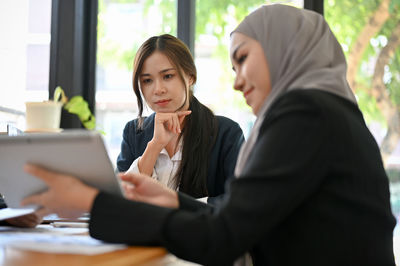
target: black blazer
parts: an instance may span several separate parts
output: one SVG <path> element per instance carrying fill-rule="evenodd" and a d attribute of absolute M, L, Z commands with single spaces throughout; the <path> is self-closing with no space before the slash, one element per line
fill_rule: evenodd
<path fill-rule="evenodd" d="M 0 209 L 7 208 L 7 206 L 2 196 L 0 194 Z M 9 225 L 6 221 L 2 220 L 4 221 L 0 221 L 0 225 Z"/>
<path fill-rule="evenodd" d="M 209 202 L 213 202 L 213 197 L 219 196 L 225 192 L 225 181 L 232 178 L 239 150 L 244 140 L 243 132 L 238 124 L 230 119 L 222 116 L 216 116 L 218 127 L 218 132 L 216 140 L 209 157 L 207 183 L 207 187 L 209 195 Z M 137 129 L 138 120 L 136 119 L 127 123 L 123 132 L 123 138 L 121 146 L 121 151 L 117 159 L 117 169 L 121 172 L 127 171 L 134 160 L 143 154 L 149 141 L 153 138 L 155 112 L 153 114 L 145 118 L 142 131 Z M 204 194 L 202 197 L 208 196 Z"/>
<path fill-rule="evenodd" d="M 296 265 L 318 266 L 357 265 L 395 265 L 393 253 L 393 230 L 396 223 L 391 211 L 388 179 L 384 170 L 378 146 L 366 126 L 361 113 L 356 105 L 332 94 L 313 90 L 298 90 L 286 94 L 274 103 L 261 126 L 259 137 L 240 177 L 232 181 L 223 201 L 219 201 L 215 208 L 192 200 L 179 193 L 180 209 L 169 209 L 128 200 L 104 193 L 98 194 L 92 207 L 89 229 L 92 236 L 106 241 L 139 245 L 161 245 L 180 258 L 206 265 L 230 265 L 241 255 L 250 250 L 255 265 L 291 266 Z M 111 221 L 119 226 L 110 226 Z"/>
<path fill-rule="evenodd" d="M 5 208 L 7 207 L 6 202 L 5 204 L 4 200 L 2 196 L 0 196 L 0 209 Z"/>

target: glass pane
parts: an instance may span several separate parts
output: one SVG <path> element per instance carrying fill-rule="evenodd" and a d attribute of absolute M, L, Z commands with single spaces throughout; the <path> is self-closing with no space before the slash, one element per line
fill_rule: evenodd
<path fill-rule="evenodd" d="M 24 116 L 25 108 L 24 101 L 40 101 L 48 99 L 49 64 L 50 50 L 51 8 L 51 0 L 20 1 L 10 0 L 2 0 L 0 3 L 0 36 L 2 36 L 0 44 L 0 80 L 1 84 L 0 89 L 0 132 L 5 131 L 6 125 L 11 124 L 21 129 L 25 129 L 25 120 Z"/>
<path fill-rule="evenodd" d="M 283 3 L 303 8 L 303 0 L 285 1 L 264 1 L 260 0 L 236 1 L 226 0 L 222 1 L 204 0 L 196 0 L 196 24 L 195 47 L 195 61 L 198 72 L 198 78 L 195 90 L 196 97 L 203 103 L 213 110 L 215 114 L 223 115 L 232 119 L 238 122 L 247 137 L 255 119 L 255 117 L 245 102 L 241 94 L 233 90 L 233 79 L 234 77 L 228 51 L 229 47 L 230 33 L 246 15 L 263 4 L 274 3 Z"/>
<path fill-rule="evenodd" d="M 324 4 L 325 16 L 333 31 L 344 49 L 348 64 L 348 80 L 357 97 L 359 105 L 370 129 L 380 146 L 381 152 L 390 181 L 392 209 L 398 221 L 400 216 L 400 109 L 400 15 L 398 1 L 380 0 L 363 0 L 361 5 L 360 1 L 344 0 L 326 0 Z M 394 235 L 394 248 L 396 257 L 400 258 L 400 233 L 397 225 Z"/>
<path fill-rule="evenodd" d="M 127 122 L 137 117 L 137 105 L 132 86 L 132 73 L 133 61 L 136 51 L 143 42 L 151 36 L 166 33 L 176 35 L 176 0 L 159 1 L 147 0 L 99 0 L 98 29 L 97 56 L 96 81 L 96 117 L 99 127 L 106 133 L 105 140 L 112 162 L 115 163 L 120 150 L 123 128 Z"/>

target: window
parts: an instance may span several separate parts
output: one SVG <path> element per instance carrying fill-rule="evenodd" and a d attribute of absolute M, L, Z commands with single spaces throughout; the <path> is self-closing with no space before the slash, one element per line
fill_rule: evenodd
<path fill-rule="evenodd" d="M 0 101 L 0 131 L 6 131 L 6 124 L 11 124 L 24 130 L 25 124 L 24 114 L 26 101 L 40 101 L 48 99 L 49 66 L 50 46 L 51 4 L 51 0 L 43 0 L 29 1 L 2 0 L 0 3 L 0 34 L 2 37 L 0 44 L 0 77 L 1 85 L 0 90 L 1 94 Z"/>
<path fill-rule="evenodd" d="M 211 1 L 197 0 L 196 5 L 196 23 L 195 46 L 195 61 L 198 72 L 198 80 L 195 89 L 195 95 L 200 101 L 212 109 L 214 113 L 226 116 L 238 122 L 247 137 L 255 120 L 250 108 L 245 102 L 241 93 L 233 90 L 233 81 L 234 75 L 229 57 L 229 49 L 230 33 L 246 15 L 263 4 L 283 2 L 287 4 L 302 8 L 303 4 L 303 0 L 291 1 L 264 1 L 260 0 L 250 1 Z"/>
<path fill-rule="evenodd" d="M 348 0 L 324 0 L 325 17 L 342 46 L 348 62 L 348 80 L 357 97 L 359 106 L 370 129 L 379 144 L 390 182 L 392 210 L 399 222 L 400 215 L 400 93 L 400 5 L 394 1 L 385 0 L 363 1 L 362 5 L 354 1 Z M 398 226 L 394 233 L 394 244 L 396 257 L 400 257 L 400 249 L 395 247 L 399 245 L 400 237 Z"/>
<path fill-rule="evenodd" d="M 96 80 L 96 117 L 98 126 L 106 133 L 105 139 L 109 154 L 113 163 L 116 163 L 116 159 L 120 151 L 120 146 L 122 139 L 123 128 L 127 122 L 137 117 L 137 110 L 136 97 L 133 92 L 132 81 L 133 60 L 137 50 L 142 43 L 151 36 L 168 33 L 176 36 L 176 0 L 166 1 L 151 1 L 145 0 L 133 1 L 113 0 L 109 1 L 103 0 L 99 0 L 97 55 Z"/>

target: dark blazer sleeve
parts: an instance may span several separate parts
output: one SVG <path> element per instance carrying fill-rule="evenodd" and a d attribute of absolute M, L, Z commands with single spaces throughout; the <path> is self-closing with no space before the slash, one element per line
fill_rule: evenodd
<path fill-rule="evenodd" d="M 139 202 L 130 201 L 120 197 L 103 192 L 100 192 L 96 197 L 91 212 L 91 217 L 89 225 L 90 233 L 93 237 L 111 242 L 120 243 L 148 245 L 164 245 L 163 240 L 161 237 L 164 233 L 165 225 L 163 222 L 167 221 L 169 216 L 178 210 L 149 205 Z M 180 210 L 187 211 L 202 211 L 207 213 L 211 213 L 213 209 L 211 206 L 198 201 L 183 193 L 178 193 L 178 197 L 180 204 Z M 138 232 L 131 226 L 135 226 L 140 225 L 140 235 L 133 236 Z M 137 216 L 140 212 L 141 216 Z"/>
<path fill-rule="evenodd" d="M 120 242 L 138 245 L 155 244 L 164 246 L 172 253 L 184 259 L 207 265 L 231 265 L 235 259 L 265 239 L 274 227 L 283 220 L 313 192 L 321 181 L 320 178 L 325 170 L 324 165 L 326 157 L 322 155 L 325 122 L 312 110 L 291 108 L 287 108 L 278 115 L 279 119 L 265 121 L 254 149 L 241 177 L 232 181 L 230 187 L 230 192 L 222 203 L 213 210 L 206 208 L 199 208 L 195 211 L 188 211 L 189 207 L 177 210 L 167 209 L 122 199 L 118 200 L 102 193 L 95 200 L 91 214 L 90 233 L 93 237 L 114 242 Z M 320 168 L 308 167 L 316 163 L 320 164 Z"/>
<path fill-rule="evenodd" d="M 123 172 L 127 171 L 135 159 L 136 159 L 143 154 L 148 142 L 152 139 L 154 132 L 154 118 L 155 114 L 153 114 L 148 117 L 144 117 L 143 126 L 142 130 L 137 128 L 138 121 L 137 119 L 130 121 L 125 125 L 123 132 L 123 138 L 121 144 L 121 149 L 120 153 L 117 158 L 117 169 L 119 172 Z"/>
<path fill-rule="evenodd" d="M 244 141 L 243 131 L 237 123 L 230 119 L 222 116 L 217 116 L 218 126 L 218 135 L 210 157 L 208 175 L 208 190 L 209 194 L 208 203 L 215 204 L 217 200 L 221 199 L 225 191 L 226 184 L 234 177 L 234 171 L 237 159 L 241 146 Z"/>
<path fill-rule="evenodd" d="M 137 157 L 135 159 L 135 153 L 133 145 L 134 139 L 134 135 L 136 130 L 135 121 L 131 121 L 126 124 L 124 129 L 123 132 L 123 138 L 121 144 L 121 149 L 120 153 L 117 158 L 117 169 L 119 172 L 123 172 L 127 171 L 132 163 Z"/>
<path fill-rule="evenodd" d="M 2 195 L 0 193 L 0 209 L 7 208 L 7 206 Z M 4 221 L 0 221 L 0 225 L 9 225 L 6 221 L 2 220 Z"/>
<path fill-rule="evenodd" d="M 197 200 L 195 200 L 187 194 L 178 192 L 179 208 L 179 209 L 189 211 L 197 211 L 201 209 L 208 209 L 211 213 L 213 209 L 213 206 L 209 204 L 206 204 Z"/>
<path fill-rule="evenodd" d="M 2 195 L 0 193 L 0 209 L 6 208 L 7 206 Z"/>

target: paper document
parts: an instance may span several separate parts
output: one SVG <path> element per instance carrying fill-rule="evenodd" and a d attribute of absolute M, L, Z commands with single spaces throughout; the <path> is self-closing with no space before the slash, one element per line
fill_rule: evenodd
<path fill-rule="evenodd" d="M 33 208 L 20 208 L 16 209 L 12 208 L 3 208 L 5 209 L 0 209 L 0 221 L 3 220 L 16 217 L 25 215 L 31 213 L 32 213 L 36 210 Z"/>
<path fill-rule="evenodd" d="M 87 228 L 54 228 L 49 225 L 41 225 L 37 228 L 29 229 L 16 229 L 9 227 L 0 227 L 0 232 L 1 236 L 0 241 L 0 247 L 10 247 L 48 253 L 78 254 L 87 255 L 94 255 L 113 251 L 126 248 L 127 245 L 106 243 L 95 239 L 91 237 L 87 234 L 88 230 Z"/>
<path fill-rule="evenodd" d="M 55 214 L 51 214 L 44 217 L 43 218 L 43 223 L 62 222 L 89 222 L 90 218 L 90 214 L 88 213 L 86 213 L 81 216 L 82 217 L 74 218 L 67 218 L 59 217 L 59 216 Z"/>

